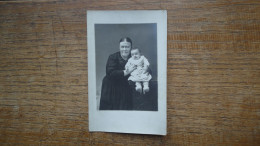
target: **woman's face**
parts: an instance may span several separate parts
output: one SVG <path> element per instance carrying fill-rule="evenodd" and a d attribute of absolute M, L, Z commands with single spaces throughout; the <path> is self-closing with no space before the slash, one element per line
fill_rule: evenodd
<path fill-rule="evenodd" d="M 130 53 L 131 47 L 131 43 L 127 42 L 120 42 L 119 49 L 120 47 L 120 54 L 125 57 L 128 57 Z"/>

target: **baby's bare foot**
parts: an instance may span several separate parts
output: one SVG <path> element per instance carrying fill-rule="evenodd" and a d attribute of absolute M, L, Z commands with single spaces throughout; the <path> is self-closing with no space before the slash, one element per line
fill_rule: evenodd
<path fill-rule="evenodd" d="M 141 86 L 137 86 L 136 89 L 137 92 L 142 93 L 142 90 Z"/>
<path fill-rule="evenodd" d="M 143 88 L 143 92 L 144 94 L 148 92 L 149 92 L 149 87 L 148 86 L 144 86 Z"/>

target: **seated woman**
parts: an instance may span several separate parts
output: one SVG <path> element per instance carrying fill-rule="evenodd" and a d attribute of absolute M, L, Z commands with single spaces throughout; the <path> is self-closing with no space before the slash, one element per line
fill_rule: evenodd
<path fill-rule="evenodd" d="M 127 62 L 127 61 L 130 57 L 130 51 L 132 46 L 132 42 L 130 38 L 125 37 L 125 38 L 120 39 L 119 44 L 119 52 L 110 55 L 107 62 L 106 67 L 106 76 L 103 78 L 102 85 L 100 103 L 100 110 L 131 110 L 133 107 L 132 93 L 130 85 L 128 83 L 128 79 L 129 75 L 132 71 L 136 69 L 135 65 L 131 67 L 126 70 L 125 71 L 125 66 Z"/>

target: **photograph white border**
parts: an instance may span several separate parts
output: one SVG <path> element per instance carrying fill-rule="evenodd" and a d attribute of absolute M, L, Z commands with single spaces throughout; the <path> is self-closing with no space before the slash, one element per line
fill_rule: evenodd
<path fill-rule="evenodd" d="M 130 11 L 87 11 L 87 27 L 88 61 L 88 94 L 89 116 L 89 131 L 91 131 L 129 133 L 145 134 L 166 135 L 167 123 L 167 115 L 166 111 L 167 107 L 166 101 L 167 101 L 167 10 L 132 10 Z M 95 56 L 96 58 L 95 49 L 95 31 L 94 24 L 139 24 L 141 23 L 157 23 L 157 56 L 158 62 L 157 66 L 158 72 L 158 111 L 139 111 L 103 110 L 97 110 L 96 105 L 97 105 L 96 94 L 96 71 Z"/>

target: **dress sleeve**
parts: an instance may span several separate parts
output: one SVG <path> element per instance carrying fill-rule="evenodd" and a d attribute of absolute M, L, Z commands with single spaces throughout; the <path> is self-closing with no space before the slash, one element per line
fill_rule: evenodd
<path fill-rule="evenodd" d="M 112 77 L 117 77 L 121 78 L 119 77 L 124 77 L 124 73 L 123 70 L 118 69 L 119 67 L 119 63 L 115 57 L 111 55 L 110 55 L 107 62 L 106 67 L 106 75 Z"/>

